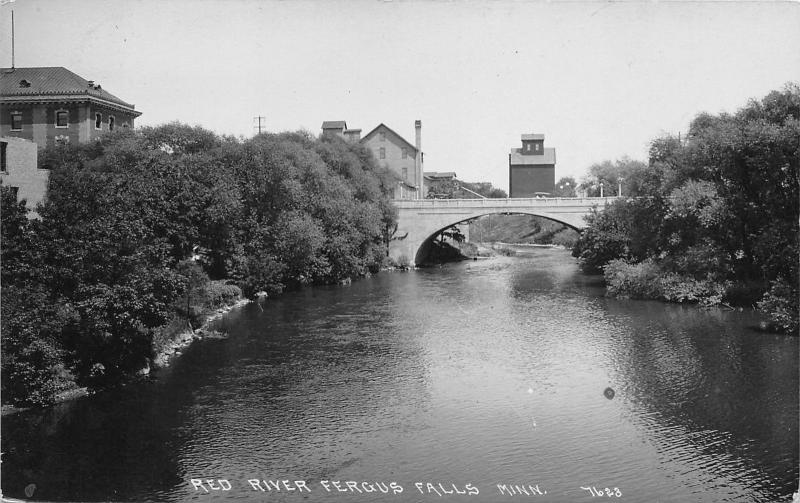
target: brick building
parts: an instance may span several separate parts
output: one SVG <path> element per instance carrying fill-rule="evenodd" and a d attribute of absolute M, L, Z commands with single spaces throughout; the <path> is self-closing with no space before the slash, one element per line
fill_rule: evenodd
<path fill-rule="evenodd" d="M 521 138 L 522 142 L 522 148 L 512 148 L 509 158 L 509 197 L 516 198 L 534 197 L 538 195 L 552 194 L 555 189 L 555 169 L 556 157 L 554 148 L 544 148 L 544 134 L 523 134 Z"/>
<path fill-rule="evenodd" d="M 57 144 L 88 142 L 105 132 L 119 128 L 132 128 L 136 117 L 141 115 L 132 104 L 125 102 L 102 88 L 100 84 L 83 78 L 63 67 L 33 67 L 29 68 L 0 68 L 0 145 L 2 157 L 2 169 L 0 173 L 0 181 L 17 192 L 18 198 L 27 200 L 27 206 L 32 209 L 45 198 L 49 171 L 37 168 L 38 149 Z"/>
<path fill-rule="evenodd" d="M 130 104 L 108 92 L 99 83 L 85 79 L 62 67 L 32 67 L 28 68 L 0 68 L 0 136 L 22 138 L 32 141 L 42 148 L 57 143 L 90 141 L 104 132 L 119 128 L 133 127 L 135 118 L 142 114 Z"/>

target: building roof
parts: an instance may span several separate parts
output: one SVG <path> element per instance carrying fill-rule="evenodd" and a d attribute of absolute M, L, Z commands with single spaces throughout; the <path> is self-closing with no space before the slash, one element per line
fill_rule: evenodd
<path fill-rule="evenodd" d="M 377 126 L 359 141 L 363 143 L 366 142 L 369 138 L 375 135 L 379 130 L 383 128 L 389 132 L 407 146 L 412 149 L 415 154 L 417 151 L 416 147 L 383 123 L 382 123 Z"/>
<path fill-rule="evenodd" d="M 26 68 L 0 68 L 0 91 L 1 101 L 5 103 L 52 101 L 86 99 L 96 102 L 121 108 L 137 116 L 142 114 L 134 110 L 134 105 L 124 101 L 102 88 L 100 84 L 85 79 L 63 67 L 30 67 Z"/>
<path fill-rule="evenodd" d="M 521 137 L 522 141 L 533 140 L 544 140 L 546 135 L 542 134 L 522 134 Z"/>
<path fill-rule="evenodd" d="M 343 132 L 348 133 L 359 133 L 363 130 L 359 129 L 347 129 Z"/>
<path fill-rule="evenodd" d="M 555 148 L 544 148 L 543 153 L 539 155 L 527 154 L 522 154 L 520 149 L 516 148 L 511 150 L 510 157 L 510 163 L 512 166 L 517 165 L 554 165 L 556 162 Z"/>
<path fill-rule="evenodd" d="M 347 129 L 346 121 L 324 121 L 322 124 L 322 129 L 339 129 L 337 130 Z"/>
<path fill-rule="evenodd" d="M 431 179 L 453 179 L 457 178 L 456 172 L 424 172 L 423 177 Z"/>

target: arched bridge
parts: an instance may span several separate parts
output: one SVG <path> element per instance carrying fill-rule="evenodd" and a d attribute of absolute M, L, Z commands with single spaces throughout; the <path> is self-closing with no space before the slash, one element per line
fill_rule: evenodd
<path fill-rule="evenodd" d="M 399 200 L 394 202 L 398 209 L 397 230 L 389 246 L 389 256 L 400 263 L 416 264 L 420 248 L 426 240 L 436 235 L 442 230 L 455 224 L 488 214 L 505 213 L 528 214 L 550 219 L 579 230 L 585 227 L 584 216 L 588 215 L 592 207 L 596 206 L 601 209 L 616 197 L 593 198 L 518 198 L 496 199 L 445 199 Z"/>

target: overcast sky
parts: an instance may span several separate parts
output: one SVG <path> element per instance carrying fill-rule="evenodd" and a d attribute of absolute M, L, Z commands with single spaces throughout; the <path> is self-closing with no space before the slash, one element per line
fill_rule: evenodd
<path fill-rule="evenodd" d="M 11 66 L 11 9 L 16 25 L 16 66 L 63 66 L 97 83 L 143 112 L 136 125 L 155 125 L 176 120 L 233 135 L 252 136 L 255 116 L 264 116 L 267 131 L 306 130 L 318 135 L 323 120 L 342 120 L 366 133 L 382 122 L 414 143 L 414 119 L 421 119 L 426 171 L 455 171 L 463 181 L 487 181 L 508 190 L 508 149 L 520 146 L 521 133 L 545 133 L 545 146 L 557 148 L 556 176 L 582 176 L 592 163 L 624 156 L 645 160 L 648 142 L 659 135 L 684 131 L 697 112 L 734 112 L 748 101 L 800 78 L 800 3 L 781 2 L 615 2 L 424 1 L 72 0 L 0 0 L 0 64 Z"/>

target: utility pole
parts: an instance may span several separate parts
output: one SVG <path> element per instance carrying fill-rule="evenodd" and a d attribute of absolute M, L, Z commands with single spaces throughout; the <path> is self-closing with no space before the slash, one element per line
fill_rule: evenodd
<path fill-rule="evenodd" d="M 12 9 L 11 16 L 12 40 L 12 69 L 16 68 L 15 67 L 15 34 L 14 29 L 15 31 L 14 22 L 14 12 Z"/>
<path fill-rule="evenodd" d="M 257 132 L 256 134 L 261 134 L 262 132 L 262 121 L 263 121 L 265 125 L 265 117 L 263 116 L 257 116 L 253 118 L 254 124 L 253 128 L 258 131 Z"/>

